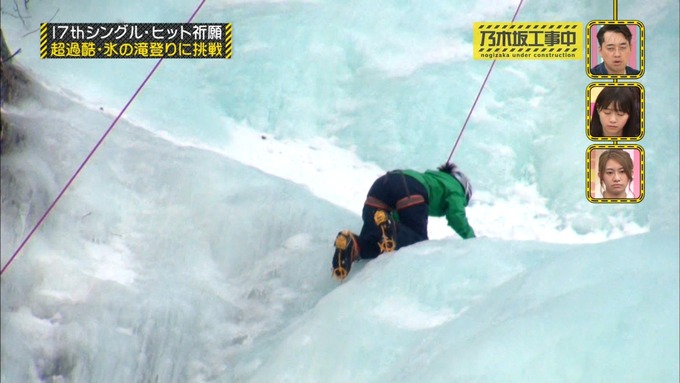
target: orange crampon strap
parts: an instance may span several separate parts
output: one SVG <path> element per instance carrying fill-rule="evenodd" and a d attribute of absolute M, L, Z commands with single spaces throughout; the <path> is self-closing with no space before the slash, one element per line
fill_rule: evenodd
<path fill-rule="evenodd" d="M 342 265 L 342 256 L 348 249 L 350 238 L 355 235 L 348 230 L 343 230 L 337 237 L 334 244 L 336 248 L 336 254 L 338 267 L 334 268 L 332 273 L 333 277 L 341 281 L 345 279 L 349 273 L 349 269 L 344 268 Z M 350 263 L 358 258 L 359 250 L 358 244 L 355 238 L 352 242 L 352 247 L 350 250 Z"/>
<path fill-rule="evenodd" d="M 346 269 L 342 265 L 342 252 L 338 251 L 337 254 L 337 261 L 338 267 L 333 270 L 333 277 L 341 281 L 347 277 L 348 273 Z M 347 245 L 345 237 L 338 237 L 335 244 L 336 248 L 340 248 L 344 251 L 347 247 Z M 344 240 L 341 243 L 341 239 Z"/>
<path fill-rule="evenodd" d="M 395 241 L 391 239 L 384 235 L 383 236 L 382 240 L 378 243 L 381 253 L 392 252 L 396 249 L 396 245 Z"/>
<path fill-rule="evenodd" d="M 379 210 L 374 214 L 374 222 L 381 229 L 382 239 L 378 243 L 379 248 L 381 253 L 390 252 L 394 251 L 396 248 L 396 242 L 388 235 L 387 230 L 389 230 L 388 219 L 388 212 Z"/>

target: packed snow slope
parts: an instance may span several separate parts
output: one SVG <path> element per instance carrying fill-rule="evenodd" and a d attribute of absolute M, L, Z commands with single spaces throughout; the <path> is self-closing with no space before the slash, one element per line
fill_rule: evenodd
<path fill-rule="evenodd" d="M 511 20 L 516 1 L 430 2 L 422 5 L 384 0 L 346 3 L 315 1 L 207 1 L 194 21 L 234 23 L 234 58 L 230 60 L 165 60 L 124 116 L 1 278 L 1 382 L 678 382 L 679 377 L 678 104 L 678 2 L 619 1 L 619 19 L 642 20 L 647 32 L 646 74 L 639 81 L 646 90 L 646 198 L 636 205 L 593 205 L 586 200 L 584 166 L 586 147 L 584 97 L 589 80 L 580 61 L 498 61 L 454 159 L 472 179 L 477 190 L 467 214 L 479 238 L 463 241 L 439 221 L 432 222 L 432 240 L 354 266 L 344 284 L 331 279 L 332 240 L 339 229 L 360 230 L 359 211 L 372 179 L 393 167 L 432 168 L 445 160 L 491 62 L 471 60 L 472 22 Z M 148 60 L 38 60 L 38 22 L 183 22 L 199 3 L 175 0 L 160 5 L 126 1 L 97 4 L 79 1 L 38 0 L 27 3 L 2 0 L 2 27 L 10 46 L 23 49 L 15 59 L 35 80 L 23 102 L 2 106 L 13 129 L 1 163 L 1 262 L 6 264 L 154 65 Z M 612 18 L 611 3 L 525 1 L 519 21 L 587 21 Z"/>

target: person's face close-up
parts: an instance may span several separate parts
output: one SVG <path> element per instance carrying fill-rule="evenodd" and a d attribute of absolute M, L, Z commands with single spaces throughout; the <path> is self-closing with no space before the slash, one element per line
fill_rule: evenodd
<path fill-rule="evenodd" d="M 630 181 L 622 165 L 618 162 L 610 158 L 606 163 L 604 174 L 599 176 L 604 182 L 606 193 L 610 195 L 625 195 L 626 188 Z"/>
<path fill-rule="evenodd" d="M 631 50 L 630 44 L 626 39 L 624 35 L 619 32 L 605 32 L 603 43 L 599 49 L 601 55 L 608 73 L 611 74 L 625 74 L 625 69 L 628 62 Z"/>
<path fill-rule="evenodd" d="M 630 114 L 615 109 L 613 103 L 608 106 L 597 111 L 603 128 L 603 135 L 607 137 L 617 137 L 622 136 L 623 129 L 627 122 Z"/>

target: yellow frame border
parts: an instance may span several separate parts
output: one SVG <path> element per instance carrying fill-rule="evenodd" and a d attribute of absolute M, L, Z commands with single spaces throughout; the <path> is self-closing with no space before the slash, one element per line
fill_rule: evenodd
<path fill-rule="evenodd" d="M 635 144 L 609 145 L 596 144 L 588 146 L 586 153 L 586 175 L 585 194 L 589 202 L 597 204 L 601 204 L 624 203 L 628 204 L 641 202 L 645 196 L 645 156 L 644 149 L 642 146 Z M 592 195 L 590 186 L 592 177 L 591 170 L 591 152 L 595 149 L 636 149 L 640 151 L 640 194 L 638 198 L 615 199 L 611 198 L 593 198 Z"/>
<path fill-rule="evenodd" d="M 590 78 L 599 79 L 637 79 L 643 77 L 645 70 L 645 31 L 644 24 L 637 20 L 593 20 L 587 24 L 585 33 L 586 35 L 586 54 L 585 65 L 586 73 Z M 590 30 L 592 26 L 597 24 L 622 24 L 629 25 L 634 24 L 640 28 L 639 42 L 640 56 L 640 73 L 636 75 L 596 75 L 591 73 L 590 61 L 591 57 L 591 37 Z"/>
<path fill-rule="evenodd" d="M 592 83 L 587 86 L 586 91 L 586 123 L 585 128 L 588 139 L 592 141 L 639 141 L 644 137 L 645 131 L 645 91 L 643 85 L 639 83 L 625 82 L 622 83 L 617 82 L 613 83 Z M 640 134 L 635 137 L 593 137 L 590 132 L 591 114 L 591 99 L 590 95 L 593 88 L 598 87 L 631 87 L 634 86 L 640 88 Z"/>

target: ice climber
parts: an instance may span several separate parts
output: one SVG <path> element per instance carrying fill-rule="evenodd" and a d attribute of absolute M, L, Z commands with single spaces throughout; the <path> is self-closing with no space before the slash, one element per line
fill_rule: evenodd
<path fill-rule="evenodd" d="M 353 262 L 362 259 L 372 259 L 385 252 L 389 252 L 428 239 L 428 216 L 440 217 L 445 216 L 450 227 L 464 239 L 474 238 L 475 234 L 466 217 L 465 209 L 472 195 L 472 187 L 468 179 L 454 163 L 448 163 L 435 170 L 420 172 L 409 170 L 393 170 L 378 178 L 369 189 L 362 213 L 363 226 L 359 235 L 347 230 L 340 231 L 335 240 L 335 250 L 332 261 L 333 276 L 341 281 L 346 278 Z"/>

